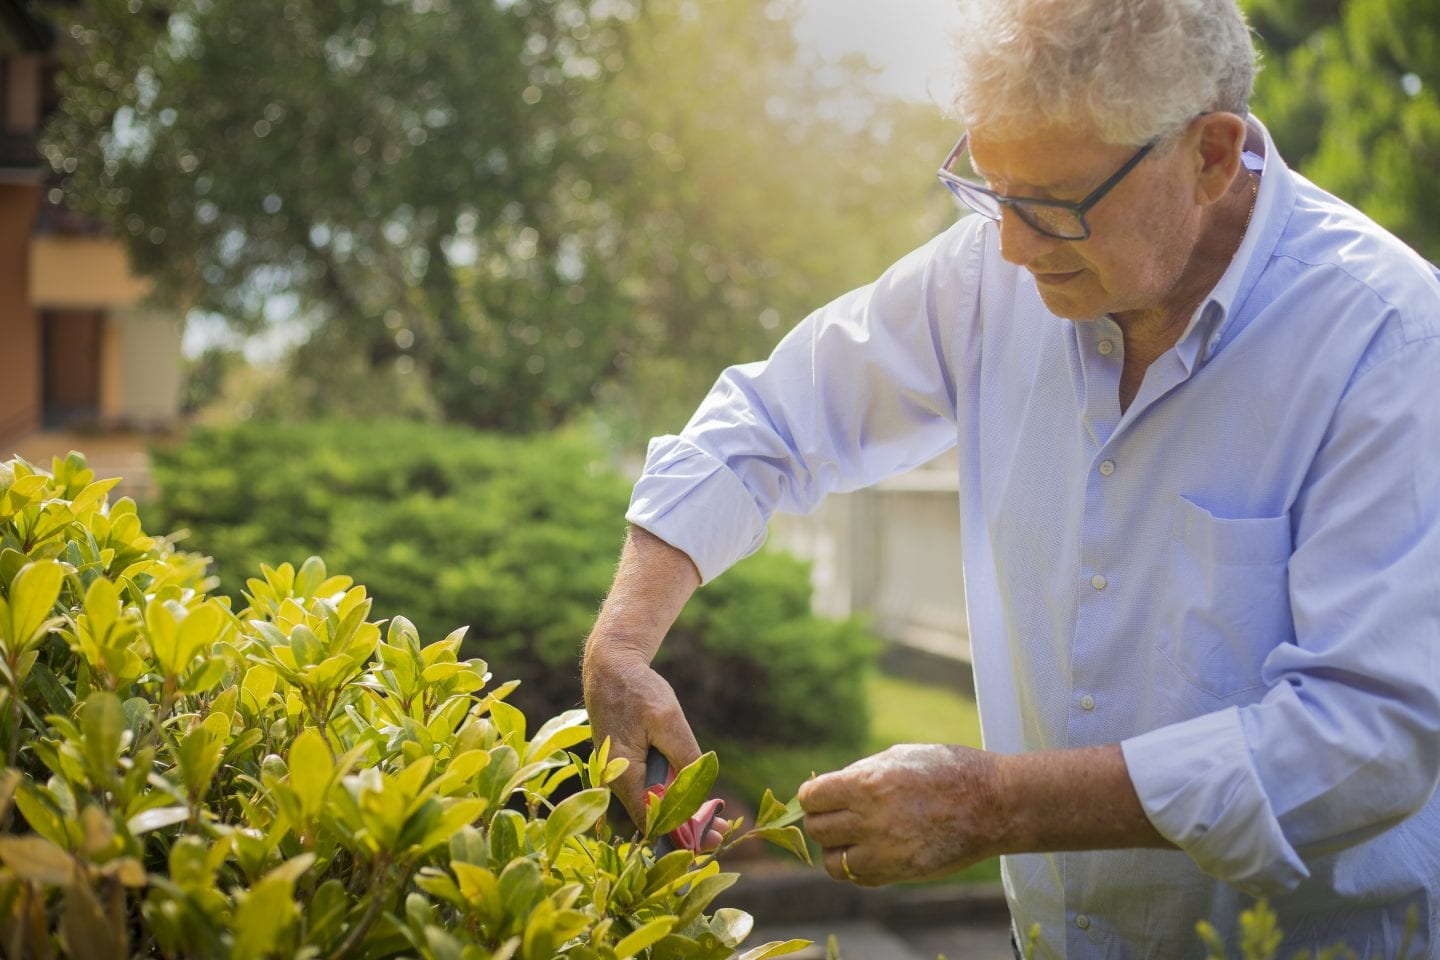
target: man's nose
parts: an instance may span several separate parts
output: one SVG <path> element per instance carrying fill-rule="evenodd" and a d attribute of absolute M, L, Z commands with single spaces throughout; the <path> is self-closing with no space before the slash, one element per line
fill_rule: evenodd
<path fill-rule="evenodd" d="M 1024 266 L 1053 250 L 1064 241 L 1042 234 L 1029 225 L 1011 208 L 1003 206 L 999 223 L 1001 255 L 1008 261 L 1018 266 Z"/>

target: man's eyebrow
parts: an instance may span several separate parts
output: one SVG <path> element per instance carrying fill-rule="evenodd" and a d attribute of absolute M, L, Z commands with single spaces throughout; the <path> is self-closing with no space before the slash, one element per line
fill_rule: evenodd
<path fill-rule="evenodd" d="M 1074 178 L 1046 184 L 1023 184 L 1024 187 L 1050 194 L 1079 192 L 1087 187 L 1091 182 L 1091 178 Z M 969 159 L 970 166 L 977 176 L 987 181 L 993 178 L 977 164 L 972 155 Z"/>

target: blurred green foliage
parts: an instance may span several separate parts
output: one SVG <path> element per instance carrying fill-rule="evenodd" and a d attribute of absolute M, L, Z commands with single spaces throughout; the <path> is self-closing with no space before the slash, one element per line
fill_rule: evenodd
<path fill-rule="evenodd" d="M 239 599 L 244 586 L 233 571 L 253 570 L 259 561 L 299 563 L 316 552 L 364 580 L 382 617 L 403 610 L 424 635 L 439 635 L 468 624 L 464 654 L 506 663 L 508 673 L 523 681 L 515 696 L 524 709 L 557 711 L 579 703 L 579 649 L 609 584 L 623 532 L 628 484 L 605 464 L 595 446 L 575 432 L 529 439 L 484 435 L 458 427 L 391 422 L 332 422 L 304 424 L 258 424 L 196 431 L 180 445 L 154 451 L 158 524 L 188 531 L 217 562 L 222 592 Z M 859 744 L 867 731 L 863 678 L 873 659 L 876 643 L 856 621 L 832 622 L 812 615 L 807 569 L 789 555 L 765 552 L 744 562 L 697 594 L 677 623 L 657 665 L 677 690 L 698 730 L 743 742 Z"/>
<path fill-rule="evenodd" d="M 118 225 L 138 268 L 160 280 L 162 292 L 254 332 L 274 323 L 302 324 L 310 336 L 258 406 L 267 415 L 416 413 L 515 433 L 546 428 L 599 401 L 638 436 L 679 424 L 724 363 L 756 357 L 814 306 L 877 273 L 955 215 L 930 173 L 951 136 L 932 108 L 893 103 L 869 91 L 863 63 L 827 68 L 801 57 L 792 35 L 793 3 L 781 0 L 699 4 L 682 0 L 348 1 L 94 0 L 52 8 L 76 41 L 44 148 L 70 201 Z"/>
<path fill-rule="evenodd" d="M 1440 9 L 1434 0 L 1242 0 L 1264 51 L 1264 67 L 1257 79 L 1253 108 L 1266 121 L 1289 165 L 1357 206 L 1434 261 L 1440 263 Z"/>

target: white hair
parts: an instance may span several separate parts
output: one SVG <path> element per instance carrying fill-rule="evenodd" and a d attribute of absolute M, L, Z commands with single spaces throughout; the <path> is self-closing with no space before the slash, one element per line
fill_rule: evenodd
<path fill-rule="evenodd" d="M 1245 115 L 1258 62 L 1250 33 L 1235 0 L 959 0 L 960 14 L 954 40 L 956 51 L 954 115 L 967 128 L 983 128 L 987 136 L 1006 139 L 1052 125 L 1085 131 L 1110 144 L 1138 145 L 1177 131 L 1199 113 L 1219 110 Z"/>

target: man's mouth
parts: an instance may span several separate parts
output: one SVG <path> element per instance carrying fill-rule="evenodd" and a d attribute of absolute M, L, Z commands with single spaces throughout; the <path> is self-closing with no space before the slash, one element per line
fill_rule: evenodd
<path fill-rule="evenodd" d="M 1051 286 L 1062 285 L 1080 276 L 1085 271 L 1081 269 L 1067 272 L 1047 272 L 1032 270 L 1032 274 L 1038 283 Z"/>

